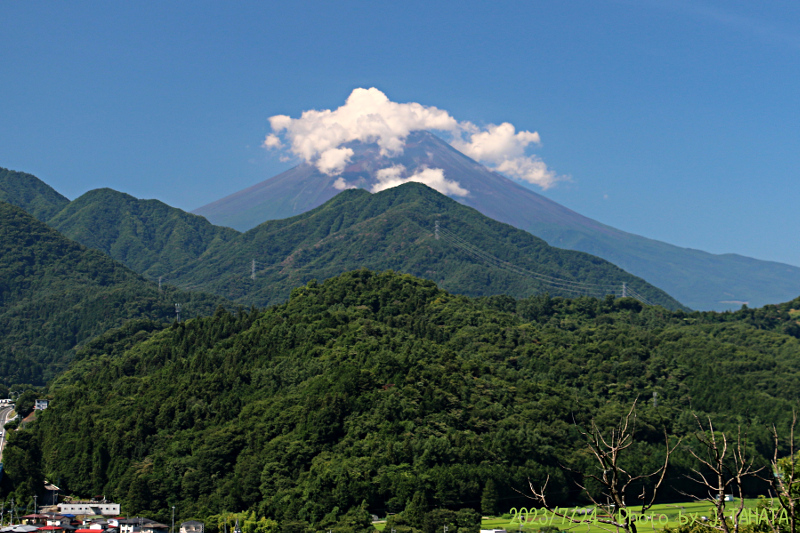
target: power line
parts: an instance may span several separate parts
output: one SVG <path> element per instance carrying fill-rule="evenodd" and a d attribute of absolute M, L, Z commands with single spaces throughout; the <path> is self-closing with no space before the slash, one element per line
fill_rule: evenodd
<path fill-rule="evenodd" d="M 560 290 L 577 294 L 612 294 L 616 294 L 615 286 L 609 285 L 603 285 L 580 282 L 554 277 L 531 271 L 500 259 L 461 239 L 445 229 L 440 228 L 440 234 L 452 244 L 460 248 L 464 251 L 498 269 L 505 270 L 517 275 L 531 278 Z"/>
<path fill-rule="evenodd" d="M 606 283 L 602 284 L 582 282 L 564 279 L 528 270 L 496 257 L 486 252 L 480 248 L 462 239 L 451 232 L 440 228 L 440 232 L 447 232 L 447 237 L 451 239 L 454 243 L 463 249 L 477 253 L 485 259 L 489 260 L 505 268 L 510 268 L 524 272 L 527 275 L 533 276 L 543 281 L 550 282 L 561 285 L 603 290 L 608 290 L 615 291 L 618 284 L 614 284 Z"/>
<path fill-rule="evenodd" d="M 575 281 L 535 272 L 498 258 L 475 245 L 464 240 L 454 233 L 440 226 L 436 220 L 435 235 L 441 237 L 452 245 L 495 268 L 521 276 L 530 278 L 564 292 L 576 294 L 593 296 L 611 294 L 617 296 L 620 284 L 622 288 L 622 297 L 630 296 L 648 305 L 655 305 L 623 282 L 615 284 L 602 283 L 604 284 Z"/>

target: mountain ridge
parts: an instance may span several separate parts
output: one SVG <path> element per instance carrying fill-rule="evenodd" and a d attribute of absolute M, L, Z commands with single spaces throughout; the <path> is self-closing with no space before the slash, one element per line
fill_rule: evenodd
<path fill-rule="evenodd" d="M 364 267 L 378 271 L 390 269 L 434 280 L 444 288 L 460 294 L 475 296 L 505 293 L 517 297 L 549 291 L 553 295 L 574 296 L 587 292 L 599 296 L 621 292 L 623 281 L 646 298 L 673 309 L 682 308 L 681 304 L 659 289 L 605 261 L 587 254 L 554 248 L 535 236 L 489 218 L 419 183 L 408 183 L 374 194 L 358 189 L 345 190 L 322 205 L 300 215 L 261 224 L 231 241 L 211 248 L 201 261 L 195 261 L 172 273 L 178 285 L 200 286 L 240 303 L 261 305 L 283 302 L 293 286 L 301 285 L 314 278 L 323 279 L 356 268 Z M 441 239 L 437 239 L 436 224 L 442 225 Z M 257 268 L 255 274 L 250 267 L 253 260 Z M 596 284 L 604 288 L 591 289 Z"/>
<path fill-rule="evenodd" d="M 0 167 L 0 200 L 19 207 L 23 209 L 41 221 L 45 222 L 68 204 L 71 201 L 37 177 L 27 173 L 15 171 Z"/>
<path fill-rule="evenodd" d="M 200 257 L 218 241 L 227 241 L 239 234 L 235 230 L 212 225 L 205 218 L 187 213 L 157 200 L 144 200 L 107 188 L 89 191 L 68 204 L 47 223 L 68 237 L 92 248 L 100 250 L 150 279 L 154 279 Z"/>
<path fill-rule="evenodd" d="M 368 188 L 375 185 L 374 170 L 397 164 L 403 164 L 409 173 L 423 166 L 445 169 L 445 178 L 457 181 L 471 194 L 457 200 L 498 221 L 507 223 L 536 235 L 554 246 L 586 252 L 603 258 L 663 289 L 689 307 L 704 310 L 729 310 L 740 306 L 722 303 L 728 301 L 746 302 L 753 307 L 790 300 L 796 296 L 800 286 L 800 268 L 770 261 L 764 261 L 735 254 L 715 254 L 673 245 L 620 230 L 581 215 L 477 163 L 429 132 L 416 132 L 409 135 L 403 155 L 395 158 L 380 157 L 376 146 L 352 144 L 354 151 L 353 161 L 340 175 L 347 184 Z M 310 164 L 304 163 L 283 173 L 193 211 L 207 217 L 211 222 L 246 230 L 268 219 L 282 218 L 317 206 L 339 192 L 334 186 L 337 177 L 323 174 Z"/>

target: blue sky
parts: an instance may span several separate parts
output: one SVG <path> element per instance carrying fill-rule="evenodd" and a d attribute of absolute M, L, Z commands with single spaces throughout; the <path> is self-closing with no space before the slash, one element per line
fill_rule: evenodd
<path fill-rule="evenodd" d="M 416 102 L 446 110 L 456 119 L 481 125 L 511 122 L 519 129 L 539 132 L 543 144 L 533 150 L 556 174 L 570 178 L 542 193 L 583 214 L 620 229 L 683 246 L 719 253 L 730 252 L 800 265 L 800 207 L 800 2 L 580 1 L 555 2 L 282 2 L 60 3 L 0 2 L 0 166 L 33 173 L 72 199 L 93 188 L 109 187 L 190 210 L 270 177 L 291 166 L 260 146 L 270 129 L 268 117 L 279 114 L 297 117 L 306 109 L 337 109 L 356 87 L 377 87 L 395 102 Z"/>

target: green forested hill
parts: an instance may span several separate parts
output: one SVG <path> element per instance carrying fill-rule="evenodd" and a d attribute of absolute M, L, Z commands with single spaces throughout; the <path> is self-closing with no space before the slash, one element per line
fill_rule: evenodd
<path fill-rule="evenodd" d="M 356 268 L 390 269 L 433 280 L 446 290 L 472 296 L 504 294 L 520 297 L 547 292 L 553 295 L 574 296 L 587 289 L 596 295 L 621 292 L 623 282 L 650 301 L 676 310 L 682 306 L 664 292 L 599 258 L 583 253 L 557 249 L 528 233 L 490 219 L 421 184 L 410 183 L 375 194 L 360 190 L 344 191 L 320 207 L 299 216 L 265 223 L 229 241 L 210 246 L 202 258 L 175 271 L 170 276 L 178 286 L 200 287 L 246 305 L 265 305 L 284 301 L 293 287 L 314 279 L 325 279 Z M 439 240 L 434 235 L 437 220 L 441 228 Z M 253 260 L 256 266 L 255 279 L 250 279 Z"/>
<path fill-rule="evenodd" d="M 183 303 L 186 317 L 211 312 L 221 299 L 207 295 L 182 293 L 173 289 L 159 293 L 157 286 L 101 253 L 71 241 L 22 210 L 5 202 L 0 202 L 0 339 L 0 383 L 8 384 L 15 383 L 42 384 L 64 368 L 75 346 L 131 318 L 147 318 L 161 322 L 174 318 L 174 302 Z"/>
<path fill-rule="evenodd" d="M 164 519 L 173 504 L 186 516 L 207 517 L 225 510 L 251 510 L 259 516 L 321 524 L 324 515 L 364 506 L 379 515 L 418 506 L 480 509 L 482 495 L 489 489 L 502 508 L 527 504 L 515 491 L 552 474 L 553 502 L 578 499 L 557 464 L 585 467 L 580 436 L 573 427 L 593 417 L 602 428 L 615 421 L 639 397 L 637 443 L 624 466 L 632 471 L 652 471 L 663 455 L 662 425 L 673 435 L 686 435 L 696 427 L 692 414 L 713 416 L 717 429 L 730 430 L 743 423 L 756 452 L 771 454 L 766 423 L 785 431 L 800 391 L 800 347 L 791 310 L 800 302 L 728 314 L 671 312 L 659 307 L 644 307 L 633 299 L 565 299 L 537 296 L 517 301 L 507 297 L 473 299 L 448 294 L 433 283 L 406 275 L 360 270 L 295 289 L 289 302 L 269 309 L 195 319 L 160 330 L 139 322 L 87 344 L 72 367 L 49 389 L 54 401 L 29 430 L 14 433 L 9 444 L 3 489 L 26 502 L 26 480 L 57 478 L 66 494 L 104 494 L 122 503 L 127 513 L 143 513 Z M 692 491 L 682 476 L 693 463 L 682 447 L 674 457 L 669 484 Z M 658 406 L 648 401 L 658 392 Z"/>
<path fill-rule="evenodd" d="M 30 174 L 14 171 L 0 167 L 0 201 L 9 203 L 20 207 L 41 221 L 45 222 L 69 203 L 68 199 L 36 177 Z"/>
<path fill-rule="evenodd" d="M 100 250 L 134 270 L 152 279 L 157 278 L 200 258 L 210 246 L 233 239 L 239 233 L 232 229 L 211 225 L 206 219 L 169 206 L 157 200 L 140 200 L 126 194 L 109 189 L 96 189 L 88 192 L 65 206 L 59 213 L 49 220 L 48 224 L 70 238 L 86 246 Z"/>
<path fill-rule="evenodd" d="M 152 280 L 162 277 L 166 283 L 192 290 L 206 290 L 246 305 L 267 305 L 285 301 L 292 287 L 314 279 L 324 279 L 355 268 L 392 269 L 431 279 L 447 290 L 474 296 L 506 293 L 518 298 L 544 292 L 557 295 L 621 293 L 623 283 L 651 302 L 675 309 L 682 305 L 662 291 L 608 263 L 591 255 L 554 248 L 528 233 L 490 219 L 420 184 L 413 183 L 372 195 L 362 190 L 347 190 L 317 209 L 296 217 L 266 223 L 246 233 L 212 225 L 200 216 L 192 215 L 155 200 L 143 200 L 109 189 L 93 190 L 76 199 L 48 220 L 48 224 L 80 243 L 103 252 Z M 437 220 L 441 226 L 440 239 L 436 240 L 434 228 Z M 250 278 L 255 260 L 255 279 Z"/>

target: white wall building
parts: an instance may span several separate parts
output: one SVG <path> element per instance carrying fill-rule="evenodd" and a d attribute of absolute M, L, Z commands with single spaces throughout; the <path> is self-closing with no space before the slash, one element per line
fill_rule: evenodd
<path fill-rule="evenodd" d="M 59 512 L 63 514 L 82 515 L 91 515 L 118 516 L 121 511 L 120 504 L 108 502 L 104 503 L 93 501 L 80 501 L 76 502 L 62 503 L 58 504 Z"/>

